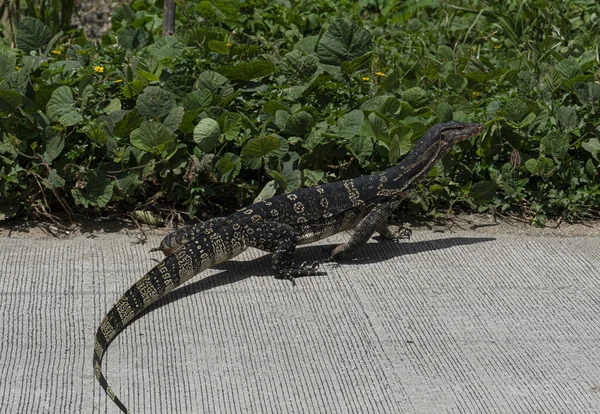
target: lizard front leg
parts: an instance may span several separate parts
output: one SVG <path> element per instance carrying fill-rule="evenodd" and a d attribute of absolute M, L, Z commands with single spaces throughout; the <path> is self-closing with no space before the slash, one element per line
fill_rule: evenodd
<path fill-rule="evenodd" d="M 294 277 L 313 276 L 326 275 L 326 272 L 317 270 L 318 262 L 297 264 L 295 260 L 295 251 L 298 241 L 298 237 L 293 227 L 287 224 L 276 222 L 260 222 L 247 225 L 245 229 L 247 245 L 272 253 L 272 266 L 275 273 L 275 278 L 280 279 L 288 279 L 295 285 Z"/>
<path fill-rule="evenodd" d="M 333 260 L 364 245 L 376 231 L 381 234 L 384 238 L 396 239 L 400 237 L 400 233 L 389 229 L 387 223 L 389 215 L 397 208 L 400 202 L 399 200 L 393 201 L 377 205 L 359 222 L 349 242 L 339 245 L 333 250 L 328 260 Z"/>

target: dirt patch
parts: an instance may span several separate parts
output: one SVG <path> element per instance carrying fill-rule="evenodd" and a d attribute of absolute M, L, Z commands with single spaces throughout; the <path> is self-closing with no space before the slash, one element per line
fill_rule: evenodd
<path fill-rule="evenodd" d="M 600 221 L 580 222 L 581 223 L 552 222 L 543 228 L 536 228 L 526 222 L 503 217 L 495 217 L 491 215 L 480 215 L 460 214 L 440 220 L 424 220 L 420 218 L 413 218 L 406 220 L 405 225 L 415 231 L 430 231 L 442 233 L 461 233 L 466 232 L 484 235 L 519 235 L 535 237 L 573 237 L 577 236 L 592 237 L 600 237 Z M 164 236 L 175 228 L 172 223 L 168 223 L 163 227 L 153 227 L 135 222 L 123 215 L 115 215 L 101 218 L 89 219 L 83 219 L 71 224 L 66 220 L 59 224 L 53 222 L 37 220 L 12 220 L 8 222 L 0 223 L 0 237 L 10 237 L 40 239 L 49 238 L 64 239 L 78 236 L 95 237 L 108 233 L 118 233 L 129 234 L 139 239 L 142 244 L 146 237 L 157 235 Z M 192 224 L 192 220 L 185 224 Z"/>

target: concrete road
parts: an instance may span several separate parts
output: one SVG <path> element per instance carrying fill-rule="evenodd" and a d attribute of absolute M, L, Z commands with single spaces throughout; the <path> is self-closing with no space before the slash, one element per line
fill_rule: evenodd
<path fill-rule="evenodd" d="M 478 232 L 437 233 L 418 230 L 410 242 L 371 241 L 348 264 L 324 264 L 327 276 L 301 278 L 294 289 L 289 282 L 272 279 L 268 257 L 253 249 L 216 269 L 205 272 L 166 298 L 127 329 L 111 344 L 104 362 L 109 384 L 134 413 L 600 413 L 600 235 L 546 237 Z M 147 245 L 134 244 L 135 235 L 98 233 L 80 235 L 61 240 L 49 237 L 37 238 L 4 232 L 0 242 L 0 413 L 118 413 L 118 409 L 108 400 L 92 374 L 93 333 L 105 313 L 126 289 L 152 267 L 159 253 L 147 253 L 161 238 L 154 234 Z M 325 259 L 322 245 L 299 248 L 300 260 Z M 325 246 L 348 239 L 345 233 L 325 241 Z"/>

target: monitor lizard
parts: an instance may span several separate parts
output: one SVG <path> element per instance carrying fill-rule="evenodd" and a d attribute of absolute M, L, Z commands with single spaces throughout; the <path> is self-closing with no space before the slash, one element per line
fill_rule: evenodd
<path fill-rule="evenodd" d="M 250 246 L 272 253 L 272 266 L 276 278 L 292 280 L 293 285 L 295 277 L 326 274 L 318 269 L 318 262 L 297 264 L 294 259 L 296 246 L 317 241 L 343 231 L 355 229 L 349 241 L 338 246 L 333 250 L 329 259 L 333 260 L 364 245 L 376 231 L 387 239 L 398 239 L 402 234 L 387 227 L 388 218 L 411 189 L 424 178 L 432 167 L 457 143 L 479 134 L 485 127 L 481 124 L 450 121 L 432 126 L 418 142 L 413 149 L 399 164 L 381 172 L 366 176 L 304 188 L 258 202 L 228 216 L 212 219 L 167 236 L 160 248 L 167 256 L 158 264 L 128 289 L 109 311 L 96 331 L 93 360 L 94 372 L 101 386 L 122 412 L 130 412 L 109 386 L 101 370 L 101 363 L 109 345 L 122 330 L 147 307 L 200 272 L 237 256 Z"/>

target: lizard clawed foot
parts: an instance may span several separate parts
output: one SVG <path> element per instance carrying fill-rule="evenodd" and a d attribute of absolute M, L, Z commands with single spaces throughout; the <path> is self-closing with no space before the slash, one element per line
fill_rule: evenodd
<path fill-rule="evenodd" d="M 304 262 L 296 268 L 286 269 L 278 273 L 275 277 L 277 279 L 286 279 L 291 281 L 293 286 L 296 286 L 295 279 L 296 277 L 311 276 L 323 276 L 327 274 L 326 272 L 317 270 L 319 266 L 319 262 L 315 261 L 311 263 Z"/>
<path fill-rule="evenodd" d="M 400 227 L 397 232 L 397 236 L 396 240 L 405 239 L 410 240 L 412 236 L 412 231 L 410 228 L 404 227 Z"/>
<path fill-rule="evenodd" d="M 392 230 L 391 228 L 387 227 L 383 230 L 379 232 L 381 236 L 385 239 L 396 241 L 405 240 L 409 240 L 412 236 L 412 231 L 410 228 L 399 226 L 397 230 Z"/>

